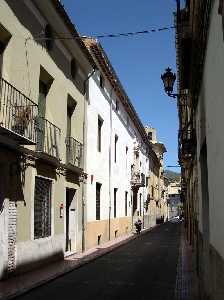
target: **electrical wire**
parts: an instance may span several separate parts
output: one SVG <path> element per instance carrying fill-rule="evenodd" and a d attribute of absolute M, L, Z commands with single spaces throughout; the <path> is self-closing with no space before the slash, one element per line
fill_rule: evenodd
<path fill-rule="evenodd" d="M 66 34 L 64 33 L 59 33 L 58 36 L 55 36 L 49 39 L 60 40 L 72 40 L 79 39 L 83 40 L 88 39 L 96 39 L 111 38 L 130 37 L 136 36 L 138 35 L 142 35 L 154 33 L 159 33 L 159 32 L 171 30 L 177 28 L 174 26 L 167 26 L 169 27 L 154 28 L 146 30 L 136 31 L 132 32 L 105 34 L 99 34 L 101 35 L 94 34 L 90 36 L 84 36 L 86 35 L 80 36 L 66 36 Z M 50 38 L 42 37 L 41 38 L 41 34 L 38 36 L 34 37 L 34 40 L 47 40 Z"/>
<path fill-rule="evenodd" d="M 149 34 L 163 31 L 170 30 L 175 28 L 175 26 L 171 26 L 167 27 L 157 28 L 146 30 L 132 32 L 120 33 L 113 34 L 97 35 L 93 35 L 94 38 L 99 38 L 97 39 L 104 38 L 110 38 L 125 37 L 134 36 L 144 34 Z M 85 36 L 82 36 L 82 38 L 85 38 Z"/>

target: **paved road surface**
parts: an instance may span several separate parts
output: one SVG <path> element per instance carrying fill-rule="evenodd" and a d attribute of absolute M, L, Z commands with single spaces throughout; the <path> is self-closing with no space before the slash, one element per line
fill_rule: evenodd
<path fill-rule="evenodd" d="M 124 300 L 128 299 L 143 300 L 174 300 L 174 295 L 176 275 L 176 269 L 178 258 L 178 251 L 180 239 L 180 223 L 167 223 L 158 227 L 123 246 L 110 253 L 59 278 L 45 285 L 35 289 L 15 299 L 20 300 L 34 300 L 38 299 L 45 300 L 64 300 L 68 299 L 75 300 L 85 300 L 89 299 L 94 300 L 120 299 Z"/>

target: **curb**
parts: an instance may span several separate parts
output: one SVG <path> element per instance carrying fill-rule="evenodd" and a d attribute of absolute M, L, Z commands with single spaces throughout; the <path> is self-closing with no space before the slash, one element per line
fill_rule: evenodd
<path fill-rule="evenodd" d="M 96 259 L 105 255 L 135 239 L 139 237 L 138 235 L 132 232 L 132 236 L 131 236 L 112 245 L 107 247 L 103 247 L 103 245 L 100 247 L 96 248 L 96 251 L 88 255 L 87 253 L 86 257 L 80 258 L 76 265 L 64 266 L 64 268 L 62 267 L 61 271 L 55 273 L 48 277 L 44 279 L 26 286 L 27 287 L 18 287 L 16 291 L 10 293 L 10 292 L 2 297 L 0 295 L 0 300 L 6 300 L 14 298 L 19 296 L 30 291 L 31 290 L 41 286 L 62 276 L 89 263 L 90 262 L 96 260 Z M 140 236 L 145 234 L 153 230 L 159 226 L 163 225 L 162 224 L 158 224 L 153 227 L 146 229 L 142 231 Z"/>

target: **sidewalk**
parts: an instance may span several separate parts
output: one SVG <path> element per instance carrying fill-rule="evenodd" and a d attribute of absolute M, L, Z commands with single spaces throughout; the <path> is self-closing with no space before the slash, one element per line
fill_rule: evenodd
<path fill-rule="evenodd" d="M 73 270 L 103 255 L 104 255 L 138 237 L 135 233 L 130 233 L 130 234 L 116 238 L 116 239 L 103 244 L 97 247 L 86 251 L 82 253 L 78 253 L 65 257 L 64 261 L 59 261 L 48 265 L 48 266 L 29 272 L 19 276 L 15 276 L 3 281 L 0 281 L 0 300 L 11 299 L 28 291 L 32 289 L 48 282 Z M 142 230 L 142 235 L 157 227 L 156 225 L 155 227 L 148 229 Z"/>
<path fill-rule="evenodd" d="M 178 263 L 177 270 L 176 286 L 175 293 L 175 300 L 200 300 L 199 296 L 198 281 L 196 273 L 196 269 L 194 264 L 194 260 L 193 256 L 192 247 L 190 247 L 185 238 L 184 224 L 182 222 L 181 235 L 180 250 Z"/>

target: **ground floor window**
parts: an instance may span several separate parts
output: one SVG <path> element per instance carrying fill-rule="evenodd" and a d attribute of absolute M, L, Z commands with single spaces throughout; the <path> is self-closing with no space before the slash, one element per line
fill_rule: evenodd
<path fill-rule="evenodd" d="M 100 220 L 100 207 L 101 191 L 101 185 L 100 183 L 96 183 L 96 220 Z"/>
<path fill-rule="evenodd" d="M 114 218 L 118 217 L 117 216 L 117 190 L 119 189 L 115 188 L 114 189 Z"/>
<path fill-rule="evenodd" d="M 125 216 L 127 216 L 127 207 L 128 205 L 127 206 L 128 202 L 127 204 L 128 200 L 128 193 L 129 192 L 125 191 Z"/>
<path fill-rule="evenodd" d="M 47 237 L 51 235 L 51 201 L 52 185 L 52 181 L 45 178 L 40 177 L 36 177 L 35 180 L 34 206 L 34 237 L 35 239 Z"/>

